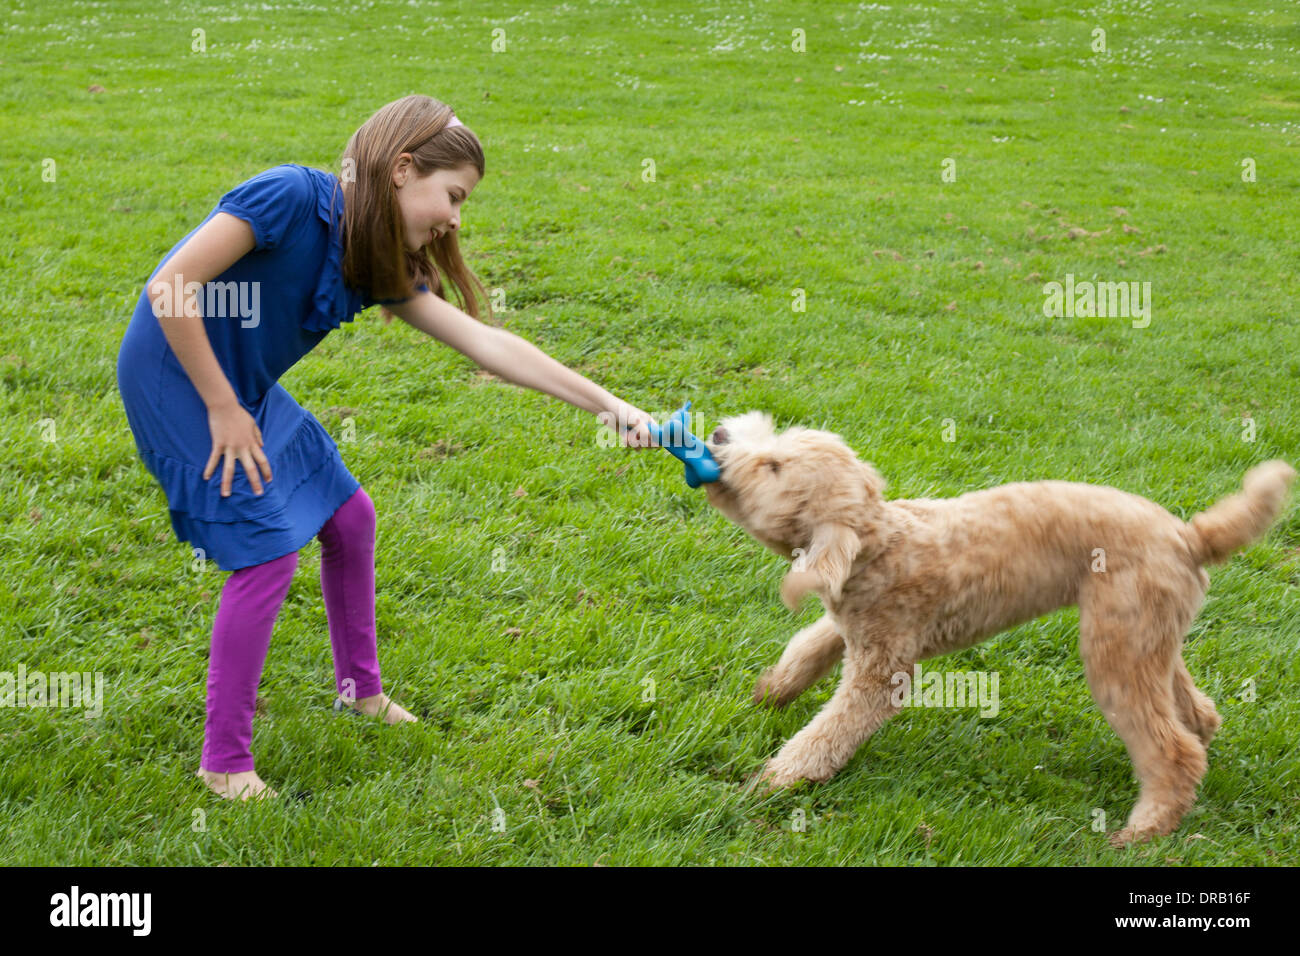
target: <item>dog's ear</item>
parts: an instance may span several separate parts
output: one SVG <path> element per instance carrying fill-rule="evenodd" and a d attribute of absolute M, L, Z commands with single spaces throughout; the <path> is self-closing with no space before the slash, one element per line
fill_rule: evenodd
<path fill-rule="evenodd" d="M 783 580 L 781 588 L 782 600 L 791 611 L 797 611 L 800 601 L 811 591 L 825 591 L 829 600 L 838 600 L 856 557 L 862 547 L 858 532 L 846 525 L 835 523 L 825 523 L 815 528 L 807 553 L 798 555 L 792 568 Z"/>

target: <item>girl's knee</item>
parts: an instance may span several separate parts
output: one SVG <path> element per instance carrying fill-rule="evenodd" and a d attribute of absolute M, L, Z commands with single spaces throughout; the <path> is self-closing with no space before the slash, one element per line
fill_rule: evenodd
<path fill-rule="evenodd" d="M 341 518 L 351 530 L 374 530 L 376 523 L 376 510 L 372 500 L 363 488 L 359 487 L 352 497 L 340 508 L 336 516 Z"/>
<path fill-rule="evenodd" d="M 335 549 L 348 546 L 357 541 L 372 541 L 376 530 L 376 513 L 373 501 L 361 487 L 333 513 L 317 535 L 326 549 Z"/>
<path fill-rule="evenodd" d="M 373 501 L 363 488 L 359 487 L 354 496 L 353 505 L 358 513 L 365 516 L 372 523 L 376 520 L 376 510 Z"/>

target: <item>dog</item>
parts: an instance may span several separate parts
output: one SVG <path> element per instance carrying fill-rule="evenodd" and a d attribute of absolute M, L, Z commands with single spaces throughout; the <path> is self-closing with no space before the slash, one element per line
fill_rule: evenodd
<path fill-rule="evenodd" d="M 819 594 L 827 614 L 795 635 L 778 661 L 758 680 L 753 700 L 783 707 L 843 660 L 842 679 L 827 705 L 772 758 L 756 778 L 771 791 L 803 780 L 826 781 L 842 768 L 866 739 L 899 710 L 896 675 L 912 673 L 915 662 L 971 646 L 1006 629 L 1066 606 L 1079 606 L 1081 655 L 1092 696 L 1127 749 L 1141 788 L 1125 827 L 1109 837 L 1116 847 L 1172 832 L 1192 805 L 1207 765 L 1207 747 L 1222 722 L 1212 700 L 1195 686 L 1182 658 L 1182 642 L 1210 584 L 1203 565 L 1217 563 L 1262 536 L 1277 519 L 1296 471 L 1284 461 L 1265 462 L 1246 473 L 1242 490 L 1185 522 L 1149 500 L 1110 487 L 1058 481 L 1013 483 L 948 499 L 885 500 L 883 477 L 834 434 L 795 426 L 777 435 L 770 414 L 751 412 L 724 420 L 705 443 L 722 470 L 720 480 L 705 485 L 710 504 L 766 547 L 794 563 L 781 584 L 782 601 L 793 611 L 810 591 Z"/>

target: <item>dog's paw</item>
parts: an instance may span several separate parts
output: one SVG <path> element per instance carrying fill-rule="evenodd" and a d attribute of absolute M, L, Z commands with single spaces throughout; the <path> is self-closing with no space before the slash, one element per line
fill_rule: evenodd
<path fill-rule="evenodd" d="M 756 684 L 752 698 L 754 704 L 778 708 L 784 707 L 791 700 L 793 695 L 784 690 L 775 667 L 769 669 L 762 674 Z"/>
<path fill-rule="evenodd" d="M 814 782 L 812 776 L 789 762 L 783 760 L 778 756 L 768 761 L 764 768 L 755 778 L 755 784 L 764 788 L 764 792 L 769 794 L 782 789 L 795 787 L 803 783 Z"/>
<path fill-rule="evenodd" d="M 1155 831 L 1138 829 L 1132 826 L 1128 826 L 1123 829 L 1109 834 L 1108 841 L 1111 847 L 1115 849 L 1124 849 L 1133 844 L 1140 844 L 1148 842 L 1152 837 L 1158 835 Z"/>

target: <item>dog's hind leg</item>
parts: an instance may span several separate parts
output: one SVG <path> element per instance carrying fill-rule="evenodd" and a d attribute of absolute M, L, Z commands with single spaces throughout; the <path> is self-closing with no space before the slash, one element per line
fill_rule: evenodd
<path fill-rule="evenodd" d="M 788 741 L 777 755 L 769 761 L 760 777 L 772 789 L 802 780 L 826 781 L 848 762 L 862 743 L 902 707 L 896 698 L 894 674 L 911 672 L 912 663 L 892 659 L 856 644 L 846 648 L 843 675 L 834 695 L 813 720 Z"/>
<path fill-rule="evenodd" d="M 844 642 L 831 615 L 826 613 L 821 619 L 798 632 L 790 641 L 777 664 L 767 670 L 758 680 L 753 696 L 754 703 L 765 703 L 778 707 L 784 706 L 829 672 L 844 654 Z"/>
<path fill-rule="evenodd" d="M 1182 655 L 1182 641 L 1178 653 L 1174 656 L 1173 679 L 1173 692 L 1178 715 L 1183 724 L 1200 739 L 1203 745 L 1207 748 L 1221 725 L 1221 719 L 1215 707 L 1214 701 L 1195 686 Z M 1199 588 L 1192 611 L 1193 616 L 1200 608 L 1209 585 L 1209 577 L 1203 569 L 1196 568 L 1196 578 Z"/>
<path fill-rule="evenodd" d="M 1116 847 L 1172 832 L 1195 801 L 1197 788 L 1207 769 L 1206 747 L 1199 736 L 1187 728 L 1180 716 L 1175 693 L 1175 660 L 1179 659 L 1183 635 L 1197 606 L 1173 589 L 1113 580 L 1106 585 L 1090 588 L 1080 602 L 1081 635 L 1080 648 L 1090 689 L 1105 718 L 1127 747 L 1141 790 L 1124 829 L 1112 835 L 1111 841 Z"/>

